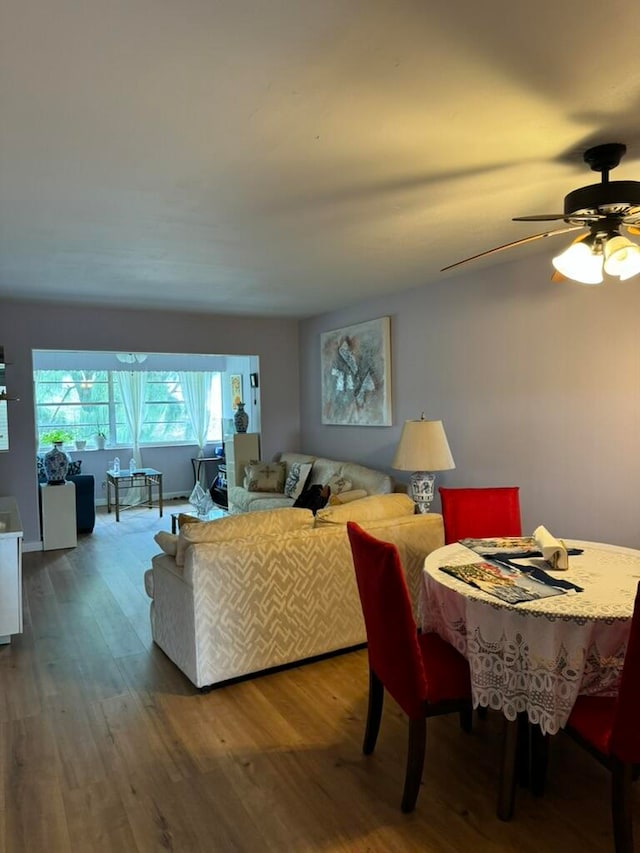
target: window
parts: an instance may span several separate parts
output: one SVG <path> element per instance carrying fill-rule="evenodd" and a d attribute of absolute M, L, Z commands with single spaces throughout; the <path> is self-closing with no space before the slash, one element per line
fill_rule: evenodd
<path fill-rule="evenodd" d="M 39 439 L 44 433 L 57 428 L 66 430 L 76 439 L 90 440 L 97 432 L 104 432 L 112 445 L 131 445 L 132 441 L 116 371 L 102 370 L 35 370 L 34 375 L 37 435 Z M 147 371 L 146 379 L 144 415 L 140 441 L 141 445 L 195 443 L 195 437 L 184 401 L 178 371 Z M 222 406 L 221 373 L 212 372 L 207 404 L 210 416 L 207 440 L 213 442 L 222 440 Z"/>

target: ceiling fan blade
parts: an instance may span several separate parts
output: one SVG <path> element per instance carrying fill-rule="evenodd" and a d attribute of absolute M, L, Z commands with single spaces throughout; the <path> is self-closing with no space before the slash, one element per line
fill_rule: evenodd
<path fill-rule="evenodd" d="M 561 213 L 557 214 L 545 214 L 515 217 L 511 221 L 548 221 L 562 219 L 564 218 L 564 214 Z"/>
<path fill-rule="evenodd" d="M 539 239 L 570 232 L 585 227 L 581 225 L 573 225 L 551 231 L 547 231 L 520 239 L 488 250 L 449 265 L 441 269 L 441 272 L 446 271 L 460 265 L 494 253 L 502 251 L 509 248 L 528 243 Z"/>

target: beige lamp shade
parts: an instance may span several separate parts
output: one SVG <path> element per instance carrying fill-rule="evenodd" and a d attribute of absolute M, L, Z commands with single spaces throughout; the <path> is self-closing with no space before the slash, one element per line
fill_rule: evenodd
<path fill-rule="evenodd" d="M 455 465 L 441 420 L 429 420 L 422 419 L 405 421 L 399 442 L 392 465 L 396 470 L 419 471 L 441 471 L 453 469 Z"/>

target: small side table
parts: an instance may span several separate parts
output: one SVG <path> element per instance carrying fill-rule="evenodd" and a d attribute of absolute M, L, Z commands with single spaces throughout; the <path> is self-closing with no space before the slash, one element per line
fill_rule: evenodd
<path fill-rule="evenodd" d="M 48 484 L 40 484 L 43 550 L 51 550 L 77 547 L 77 539 L 75 483 L 67 481 L 62 485 L 53 486 Z"/>

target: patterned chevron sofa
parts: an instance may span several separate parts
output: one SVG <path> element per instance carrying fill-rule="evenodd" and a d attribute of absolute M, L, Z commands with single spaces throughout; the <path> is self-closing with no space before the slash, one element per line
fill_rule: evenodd
<path fill-rule="evenodd" d="M 251 463 L 245 468 L 244 486 L 228 485 L 229 512 L 235 513 L 293 506 L 296 499 L 304 488 L 316 484 L 332 486 L 332 492 L 336 493 L 344 489 L 345 498 L 394 492 L 394 482 L 390 475 L 355 463 L 333 460 L 300 453 L 285 452 L 278 455 L 272 463 Z M 260 476 L 260 467 L 267 472 L 267 476 Z M 253 469 L 258 469 L 258 473 L 252 476 Z"/>
<path fill-rule="evenodd" d="M 155 535 L 164 552 L 153 557 L 151 568 L 145 574 L 145 589 L 152 600 L 150 611 L 153 640 L 198 688 L 208 686 L 241 676 L 364 643 L 365 633 L 345 522 L 355 520 L 373 535 L 397 544 L 417 615 L 423 558 L 444 543 L 442 517 L 436 514 L 414 515 L 413 501 L 405 494 L 396 493 L 369 497 L 320 510 L 315 517 L 308 509 L 287 508 L 240 514 L 209 522 L 183 525 L 177 537 L 165 532 Z"/>

